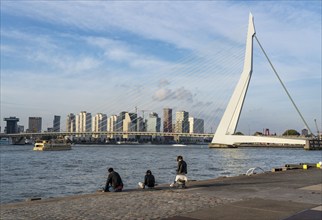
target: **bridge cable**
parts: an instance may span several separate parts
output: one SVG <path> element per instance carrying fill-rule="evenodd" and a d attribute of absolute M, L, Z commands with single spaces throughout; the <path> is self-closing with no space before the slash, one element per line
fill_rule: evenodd
<path fill-rule="evenodd" d="M 282 81 L 274 67 L 267 55 L 265 51 L 259 41 L 256 35 L 255 34 L 255 38 L 259 45 L 261 49 L 268 61 L 270 65 L 278 79 L 285 91 L 292 103 L 295 108 L 300 116 L 302 120 L 311 134 L 313 134 L 311 130 L 306 122 L 304 118 L 300 112 L 298 108 L 292 98 L 290 94 Z"/>

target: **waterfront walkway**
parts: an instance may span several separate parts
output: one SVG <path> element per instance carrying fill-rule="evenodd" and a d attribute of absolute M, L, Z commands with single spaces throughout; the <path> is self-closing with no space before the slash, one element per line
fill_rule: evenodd
<path fill-rule="evenodd" d="M 237 220 L 242 219 L 248 220 L 267 219 L 303 220 L 307 219 L 314 220 L 322 220 L 322 169 L 312 168 L 306 170 L 301 169 L 267 173 L 250 176 L 241 175 L 236 177 L 220 178 L 210 180 L 189 182 L 187 189 L 173 189 L 166 185 L 161 185 L 152 190 L 146 189 L 129 190 L 119 193 L 101 193 L 97 192 L 92 194 L 54 198 L 1 205 L 1 219 L 118 219 L 155 219 L 178 220 L 209 219 Z"/>

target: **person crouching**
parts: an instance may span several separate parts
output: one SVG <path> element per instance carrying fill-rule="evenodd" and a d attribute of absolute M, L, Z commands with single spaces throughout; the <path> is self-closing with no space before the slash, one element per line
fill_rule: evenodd
<path fill-rule="evenodd" d="M 104 190 L 104 192 L 110 192 L 108 191 L 117 192 L 121 192 L 123 188 L 123 183 L 121 178 L 119 174 L 112 169 L 114 168 L 109 168 L 108 171 L 109 173 Z"/>

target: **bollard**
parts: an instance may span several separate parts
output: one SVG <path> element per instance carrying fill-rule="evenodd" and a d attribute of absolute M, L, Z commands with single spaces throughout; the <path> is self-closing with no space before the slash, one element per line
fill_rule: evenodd
<path fill-rule="evenodd" d="M 308 169 L 308 166 L 305 164 L 303 164 L 303 169 L 306 170 Z"/>
<path fill-rule="evenodd" d="M 321 165 L 322 164 L 318 163 L 316 165 L 317 168 L 321 168 L 322 169 Z"/>

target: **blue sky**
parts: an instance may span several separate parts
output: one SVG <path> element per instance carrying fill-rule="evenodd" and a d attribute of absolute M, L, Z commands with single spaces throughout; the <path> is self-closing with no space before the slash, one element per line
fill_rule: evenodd
<path fill-rule="evenodd" d="M 206 132 L 214 132 L 217 126 L 242 70 L 245 42 L 249 11 L 254 15 L 257 36 L 310 127 L 315 133 L 314 118 L 318 121 L 321 129 L 321 1 L 190 1 L 186 2 L 176 1 L 1 1 L 1 128 L 5 126 L 3 118 L 13 116 L 20 118 L 20 123 L 28 127 L 27 121 L 29 116 L 39 116 L 43 118 L 43 129 L 51 127 L 54 115 L 62 115 L 62 129 L 65 129 L 65 118 L 68 113 L 78 113 L 85 110 L 94 114 L 101 112 L 108 115 L 117 114 L 121 111 L 135 111 L 135 105 L 139 109 L 139 113 L 153 111 L 162 116 L 162 107 L 172 107 L 174 111 L 185 110 L 195 117 L 205 119 Z M 252 133 L 268 128 L 273 132 L 280 133 L 291 127 L 300 131 L 304 126 L 260 50 L 259 46 L 254 43 L 254 70 L 238 129 L 245 133 Z"/>

